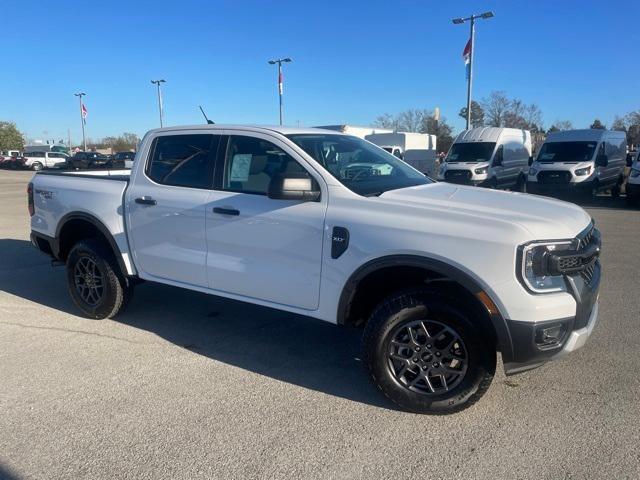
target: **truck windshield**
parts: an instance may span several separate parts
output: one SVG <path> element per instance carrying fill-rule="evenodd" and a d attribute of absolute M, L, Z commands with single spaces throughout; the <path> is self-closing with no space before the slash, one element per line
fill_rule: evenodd
<path fill-rule="evenodd" d="M 597 146 L 597 142 L 591 141 L 575 141 L 571 142 L 552 142 L 544 143 L 536 160 L 543 162 L 579 162 L 592 160 L 593 156 Z"/>
<path fill-rule="evenodd" d="M 486 162 L 490 160 L 496 144 L 495 142 L 479 142 L 475 143 L 454 143 L 445 159 L 446 162 Z"/>
<path fill-rule="evenodd" d="M 357 194 L 367 196 L 379 195 L 387 191 L 419 185 L 433 183 L 430 179 L 392 155 L 366 141 L 356 137 L 343 135 L 321 134 L 292 134 L 286 136 L 319 163 L 332 175 L 348 188 Z"/>

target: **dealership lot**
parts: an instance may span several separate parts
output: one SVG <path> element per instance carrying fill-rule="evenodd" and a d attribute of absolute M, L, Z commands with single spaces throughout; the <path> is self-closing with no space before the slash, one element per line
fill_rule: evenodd
<path fill-rule="evenodd" d="M 25 189 L 32 172 L 0 171 L 0 464 L 0 477 L 15 478 L 290 478 L 412 478 L 637 478 L 640 474 L 640 381 L 636 372 L 640 371 L 640 298 L 638 294 L 640 211 L 625 208 L 624 199 L 600 198 L 586 206 L 602 231 L 604 279 L 601 292 L 600 321 L 586 347 L 567 359 L 509 379 L 498 373 L 492 389 L 475 407 L 449 417 L 418 416 L 394 410 L 367 380 L 360 359 L 358 332 L 272 310 L 155 284 L 140 285 L 128 310 L 115 321 L 92 321 L 79 317 L 66 292 L 65 274 L 30 245 Z"/>

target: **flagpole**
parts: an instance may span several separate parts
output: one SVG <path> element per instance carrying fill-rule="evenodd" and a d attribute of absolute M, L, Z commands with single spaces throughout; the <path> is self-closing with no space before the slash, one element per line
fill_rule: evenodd
<path fill-rule="evenodd" d="M 469 130 L 471 122 L 471 104 L 472 90 L 473 68 L 474 47 L 475 33 L 475 18 L 476 17 L 472 16 L 470 22 L 470 40 L 471 44 L 470 53 L 470 60 L 468 80 L 467 91 L 467 102 L 466 129 Z"/>
<path fill-rule="evenodd" d="M 471 125 L 471 115 L 472 93 L 473 71 L 473 62 L 475 51 L 475 19 L 488 19 L 494 16 L 493 12 L 489 11 L 483 13 L 464 18 L 456 18 L 452 19 L 452 22 L 457 25 L 469 21 L 470 23 L 470 37 L 468 43 L 469 47 L 469 66 L 467 78 L 467 100 L 466 123 L 466 129 L 468 130 Z M 464 55 L 466 52 L 466 46 L 463 53 Z"/>
<path fill-rule="evenodd" d="M 83 145 L 84 151 L 87 151 L 87 148 L 85 132 L 85 119 L 83 115 L 82 106 L 83 105 L 82 101 L 82 97 L 86 95 L 85 93 L 76 93 L 75 96 L 79 97 L 79 104 L 81 121 L 82 131 Z"/>

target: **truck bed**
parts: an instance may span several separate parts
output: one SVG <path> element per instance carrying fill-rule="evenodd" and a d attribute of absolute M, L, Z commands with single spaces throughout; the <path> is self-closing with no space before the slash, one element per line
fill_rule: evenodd
<path fill-rule="evenodd" d="M 126 236 L 123 198 L 129 183 L 130 170 L 83 170 L 81 171 L 54 171 L 38 172 L 32 179 L 35 212 L 32 218 L 32 230 L 47 237 L 55 238 L 61 225 L 69 218 L 90 218 L 93 223 L 105 229 L 114 240 L 123 257 L 129 273 L 133 271 L 128 254 L 129 248 Z"/>

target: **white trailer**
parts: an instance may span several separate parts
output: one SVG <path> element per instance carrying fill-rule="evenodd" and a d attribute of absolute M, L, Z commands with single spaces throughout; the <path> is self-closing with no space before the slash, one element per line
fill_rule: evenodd
<path fill-rule="evenodd" d="M 373 127 L 366 127 L 350 125 L 344 124 L 346 125 L 333 125 L 317 126 L 312 128 L 326 129 L 324 130 L 331 130 L 365 139 L 369 135 L 373 134 L 388 133 L 393 133 L 393 130 L 389 129 Z"/>
<path fill-rule="evenodd" d="M 377 145 L 396 156 L 415 168 L 429 176 L 434 177 L 437 169 L 436 160 L 437 156 L 436 145 L 436 136 L 434 135 L 410 132 L 387 132 L 383 133 L 376 133 L 365 136 L 366 140 Z"/>

